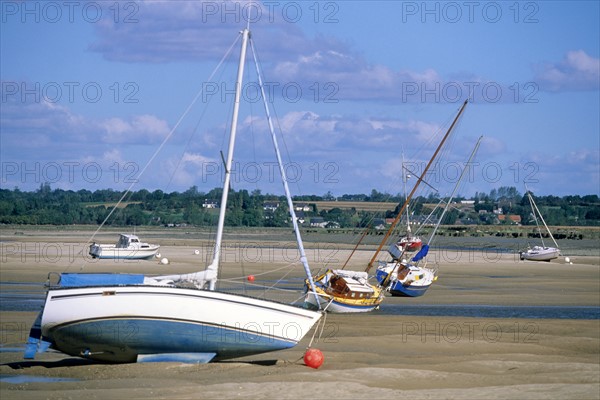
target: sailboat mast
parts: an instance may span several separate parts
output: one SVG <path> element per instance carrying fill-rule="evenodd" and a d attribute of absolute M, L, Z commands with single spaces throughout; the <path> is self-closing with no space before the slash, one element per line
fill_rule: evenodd
<path fill-rule="evenodd" d="M 463 104 L 448 130 L 444 136 L 426 167 L 421 175 L 418 179 L 409 195 L 405 200 L 405 202 L 395 218 L 368 265 L 365 272 L 368 272 L 373 266 L 373 264 L 390 235 L 401 218 L 406 208 L 420 184 L 423 180 L 430 167 L 440 151 L 453 129 L 463 112 L 468 102 L 468 98 Z"/>
<path fill-rule="evenodd" d="M 246 54 L 247 47 L 250 31 L 246 28 L 241 32 L 242 36 L 242 42 L 236 82 L 234 104 L 230 132 L 228 151 L 225 166 L 225 174 L 217 229 L 213 259 L 208 269 L 217 269 L 220 261 L 221 250 L 226 210 L 230 184 L 231 171 L 236 135 L 242 84 Z M 214 280 L 210 284 L 210 289 L 214 291 Z"/>
<path fill-rule="evenodd" d="M 410 176 L 405 169 L 405 166 L 404 151 L 402 148 L 402 173 L 403 189 L 403 193 L 406 199 L 407 195 L 406 184 Z M 411 236 L 411 230 L 409 216 L 409 209 L 410 208 L 406 207 L 406 217 L 407 233 L 407 237 L 410 238 Z"/>
<path fill-rule="evenodd" d="M 536 225 L 542 244 L 543 247 L 545 247 L 545 242 L 544 244 L 543 238 L 537 217 L 537 213 L 536 209 L 535 204 L 530 193 L 528 189 L 526 187 L 527 193 L 527 194 L 532 210 L 532 212 Z"/>
<path fill-rule="evenodd" d="M 300 255 L 300 260 L 305 270 L 311 290 L 317 300 L 317 305 L 319 305 L 318 297 L 308 261 L 299 229 L 292 198 L 289 188 L 284 166 L 281 156 L 270 112 L 268 105 L 261 74 L 253 44 L 251 43 L 251 49 L 255 65 L 257 76 L 267 120 L 280 172 L 287 202 Z"/>
<path fill-rule="evenodd" d="M 526 185 L 526 188 L 529 200 L 532 207 L 533 215 L 534 215 L 534 219 L 538 228 L 538 232 L 540 233 L 540 237 L 543 247 L 546 247 L 543 240 L 543 236 L 542 236 L 537 217 L 538 214 L 542 221 L 547 231 L 553 242 L 557 248 L 559 247 L 544 219 L 535 202 L 534 201 L 530 191 L 529 190 Z"/>

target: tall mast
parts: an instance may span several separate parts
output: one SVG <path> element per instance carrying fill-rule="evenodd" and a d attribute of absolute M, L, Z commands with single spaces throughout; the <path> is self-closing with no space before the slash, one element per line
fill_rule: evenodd
<path fill-rule="evenodd" d="M 531 193 L 525 184 L 526 189 L 529 200 L 532 207 L 533 214 L 538 230 L 543 247 L 546 247 L 543 240 L 543 236 L 542 236 L 537 217 L 538 214 L 542 221 L 548 233 L 557 249 L 559 247 L 551 232 L 546 223 L 542 215 L 533 199 Z"/>
<path fill-rule="evenodd" d="M 404 152 L 402 148 L 402 173 L 403 189 L 403 193 L 406 200 L 407 194 L 406 185 L 408 180 L 410 176 L 405 169 L 404 163 L 405 165 Z M 407 237 L 410 238 L 411 236 L 411 230 L 409 216 L 409 209 L 410 208 L 406 207 L 406 217 L 407 233 Z"/>
<path fill-rule="evenodd" d="M 219 265 L 220 259 L 225 217 L 230 184 L 231 170 L 237 130 L 237 126 L 242 83 L 248 39 L 250 34 L 249 28 L 245 28 L 242 32 L 242 42 L 236 82 L 234 102 L 231 124 L 229 142 L 227 157 L 225 163 L 225 173 L 217 230 L 213 258 L 211 263 L 206 269 L 217 271 Z M 216 279 L 209 281 L 209 289 L 214 290 Z"/>
<path fill-rule="evenodd" d="M 298 225 L 293 203 L 289 187 L 276 136 L 268 105 L 261 74 L 256 55 L 253 45 L 251 41 L 251 49 L 253 56 L 263 103 L 274 148 L 280 172 L 290 214 L 300 256 L 300 260 L 303 266 L 309 282 L 310 287 L 316 299 L 316 304 L 320 307 L 313 278 L 310 269 L 306 255 Z"/>
<path fill-rule="evenodd" d="M 369 263 L 366 269 L 367 273 L 372 267 L 374 262 L 378 256 L 379 253 L 397 224 L 401 218 L 403 213 L 420 184 L 423 180 L 430 167 L 452 131 L 468 103 L 468 98 L 463 104 L 454 120 L 438 146 L 432 157 L 421 175 L 418 179 L 409 195 L 406 199 L 401 209 L 394 220 Z"/>
<path fill-rule="evenodd" d="M 484 136 L 480 136 L 467 162 L 464 167 L 454 188 L 447 202 L 439 219 L 438 223 L 431 234 L 427 244 L 429 245 L 434 237 L 451 203 L 466 172 L 470 167 L 471 163 L 477 152 L 481 141 Z"/>

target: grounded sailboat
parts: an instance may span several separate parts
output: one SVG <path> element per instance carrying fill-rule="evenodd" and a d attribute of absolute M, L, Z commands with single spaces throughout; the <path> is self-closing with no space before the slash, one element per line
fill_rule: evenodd
<path fill-rule="evenodd" d="M 468 99 L 463 104 L 454 120 L 442 139 L 430 160 L 408 196 L 367 267 L 365 271 L 354 271 L 329 269 L 324 273 L 314 278 L 317 297 L 308 292 L 306 302 L 313 307 L 321 307 L 328 303 L 327 311 L 337 313 L 369 312 L 379 307 L 385 296 L 385 291 L 381 285 L 374 285 L 370 283 L 368 274 L 385 243 L 400 220 L 414 194 L 450 135 L 468 103 Z M 420 250 L 419 254 L 423 251 L 427 252 L 428 247 Z M 307 279 L 306 283 L 307 291 L 310 287 Z"/>
<path fill-rule="evenodd" d="M 399 259 L 406 253 L 411 253 L 420 250 L 422 246 L 422 240 L 420 237 L 412 235 L 412 230 L 410 224 L 409 206 L 406 206 L 406 235 L 401 237 L 400 239 L 389 247 L 388 251 L 394 259 Z M 405 198 L 407 197 L 406 187 L 406 183 L 410 176 L 404 165 L 404 153 L 403 155 L 402 166 L 403 186 Z"/>
<path fill-rule="evenodd" d="M 142 259 L 148 259 L 152 258 L 157 254 L 160 247 L 159 245 L 145 243 L 140 241 L 138 236 L 129 234 L 120 234 L 119 239 L 116 244 L 103 244 L 91 243 L 89 253 L 92 258 L 107 259 L 125 259 L 129 260 Z"/>
<path fill-rule="evenodd" d="M 448 200 L 447 201 L 435 227 L 431 233 L 428 241 L 417 254 L 411 258 L 406 251 L 397 256 L 391 251 L 388 251 L 392 257 L 392 261 L 384 262 L 380 261 L 376 274 L 376 277 L 381 286 L 394 296 L 415 297 L 422 296 L 437 279 L 437 268 L 428 267 L 427 256 L 430 246 L 443 219 L 450 205 L 463 178 L 478 150 L 482 137 L 480 137 L 465 166 Z"/>
<path fill-rule="evenodd" d="M 532 214 L 535 221 L 542 244 L 542 246 L 538 246 L 528 247 L 528 249 L 520 253 L 520 260 L 541 261 L 550 261 L 559 257 L 560 255 L 560 250 L 556 241 L 547 225 L 532 196 L 530 191 L 526 188 L 527 194 L 532 210 Z M 556 247 L 550 247 L 545 245 L 538 219 L 538 216 L 553 242 Z"/>
<path fill-rule="evenodd" d="M 241 33 L 242 41 L 225 174 L 213 259 L 206 270 L 187 274 L 163 276 L 149 276 L 129 274 L 61 274 L 58 284 L 49 287 L 43 308 L 32 327 L 24 358 L 33 358 L 36 352 L 44 351 L 49 347 L 70 355 L 108 362 L 164 361 L 207 362 L 256 354 L 293 347 L 305 336 L 322 315 L 322 310 L 310 310 L 297 306 L 214 290 L 216 285 L 234 149 L 245 56 L 251 32 L 245 28 Z M 300 252 L 300 258 L 311 285 L 312 279 L 293 210 L 291 197 L 271 121 L 267 116 Z M 257 73 L 259 69 L 254 53 Z M 268 115 L 268 106 L 265 99 L 265 107 Z"/>

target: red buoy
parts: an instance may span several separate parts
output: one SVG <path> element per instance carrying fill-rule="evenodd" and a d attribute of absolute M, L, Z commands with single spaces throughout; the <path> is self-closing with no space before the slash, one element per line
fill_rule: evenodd
<path fill-rule="evenodd" d="M 312 368 L 317 369 L 322 365 L 324 361 L 324 357 L 323 353 L 319 350 L 310 348 L 305 352 L 304 359 L 304 363 L 308 366 Z"/>
<path fill-rule="evenodd" d="M 254 275 L 249 275 L 247 278 L 248 281 L 250 282 L 254 282 L 255 278 Z"/>

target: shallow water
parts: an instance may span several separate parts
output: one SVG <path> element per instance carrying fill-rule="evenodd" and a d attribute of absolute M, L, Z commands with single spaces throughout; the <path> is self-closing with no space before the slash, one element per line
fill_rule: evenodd
<path fill-rule="evenodd" d="M 514 318 L 537 319 L 600 319 L 600 308 L 593 306 L 506 306 L 461 304 L 439 305 L 413 304 L 414 305 L 398 304 L 384 304 L 380 305 L 379 313 L 386 315 L 429 316 L 436 316 L 445 317 L 450 316 L 484 318 Z"/>
<path fill-rule="evenodd" d="M 45 383 L 60 382 L 79 381 L 78 379 L 68 378 L 61 378 L 40 376 L 28 375 L 11 375 L 5 374 L 0 376 L 0 382 L 3 382 L 12 384 L 35 383 Z"/>
<path fill-rule="evenodd" d="M 534 306 L 524 305 L 518 306 L 458 304 L 445 304 L 441 305 L 429 304 L 414 304 L 398 303 L 392 304 L 384 302 L 376 313 L 386 315 L 423 316 L 493 318 L 560 319 L 600 319 L 600 308 L 595 306 Z M 19 282 L 0 282 L 0 311 L 39 311 L 43 305 L 45 298 L 44 286 L 37 283 Z M 302 280 L 293 278 L 288 280 L 278 281 L 279 291 L 270 295 L 282 295 L 282 291 L 297 294 L 302 292 L 302 288 L 299 284 Z M 261 292 L 265 290 L 265 286 L 257 285 L 241 285 L 237 282 L 236 287 L 220 288 L 232 292 L 254 294 L 253 292 Z M 275 281 L 260 281 L 261 284 L 271 284 Z M 507 276 L 490 276 L 490 278 L 507 278 Z M 25 286 L 28 290 L 22 290 Z M 462 288 L 464 291 L 470 288 Z"/>
<path fill-rule="evenodd" d="M 0 282 L 0 311 L 39 311 L 45 299 L 45 294 L 44 285 L 40 283 L 26 282 Z"/>

